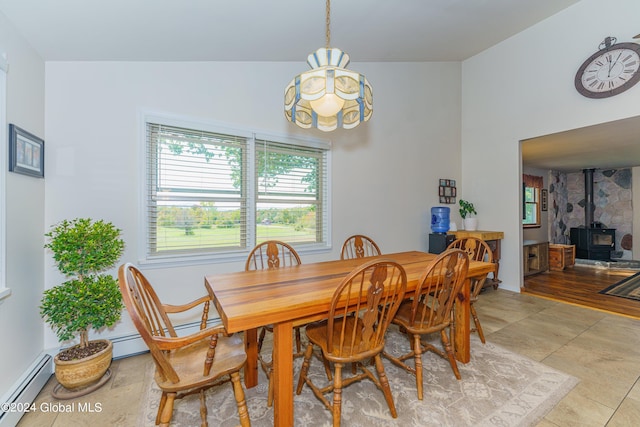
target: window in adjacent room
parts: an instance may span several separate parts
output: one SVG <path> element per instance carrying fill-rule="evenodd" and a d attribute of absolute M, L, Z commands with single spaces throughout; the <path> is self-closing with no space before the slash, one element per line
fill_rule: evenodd
<path fill-rule="evenodd" d="M 523 226 L 526 228 L 540 227 L 541 223 L 540 192 L 543 187 L 543 176 L 523 175 Z"/>
<path fill-rule="evenodd" d="M 256 134 L 249 130 L 235 130 L 203 123 L 183 123 L 164 117 L 145 117 L 146 180 L 144 188 L 144 200 L 146 244 L 145 260 L 152 261 L 206 258 L 241 259 L 256 244 L 270 239 L 286 241 L 301 250 L 328 248 L 329 158 L 329 144 L 323 141 L 295 139 Z"/>

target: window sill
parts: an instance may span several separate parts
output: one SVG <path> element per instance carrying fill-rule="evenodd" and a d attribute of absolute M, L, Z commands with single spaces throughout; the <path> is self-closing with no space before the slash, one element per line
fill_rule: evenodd
<path fill-rule="evenodd" d="M 250 251 L 241 251 L 241 252 L 211 255 L 174 256 L 140 259 L 138 264 L 148 269 L 179 267 L 195 265 L 223 263 L 240 262 L 244 263 Z M 299 256 L 331 252 L 332 248 L 331 246 L 310 245 L 306 247 L 302 246 L 295 248 Z"/>
<path fill-rule="evenodd" d="M 10 296 L 11 294 L 11 289 L 9 288 L 2 288 L 4 289 L 0 289 L 0 301 Z"/>

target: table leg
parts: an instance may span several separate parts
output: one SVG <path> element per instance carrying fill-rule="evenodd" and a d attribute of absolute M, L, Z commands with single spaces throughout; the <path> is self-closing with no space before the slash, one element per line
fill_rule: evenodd
<path fill-rule="evenodd" d="M 455 336 L 453 337 L 454 353 L 457 360 L 463 363 L 468 363 L 470 360 L 470 280 L 467 278 L 464 283 L 461 291 L 458 295 L 455 302 Z"/>
<path fill-rule="evenodd" d="M 253 328 L 244 332 L 244 337 L 245 349 L 247 356 L 247 361 L 244 368 L 244 380 L 246 388 L 252 388 L 258 384 L 258 361 L 257 338 L 257 329 Z"/>
<path fill-rule="evenodd" d="M 294 406 L 293 401 L 293 322 L 282 322 L 274 325 L 274 352 L 273 356 L 274 366 L 274 405 L 274 426 L 281 427 L 290 427 L 294 426 L 293 419 Z"/>

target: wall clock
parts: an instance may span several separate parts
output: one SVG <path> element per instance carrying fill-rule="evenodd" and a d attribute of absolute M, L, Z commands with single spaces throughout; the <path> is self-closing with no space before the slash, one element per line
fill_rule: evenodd
<path fill-rule="evenodd" d="M 616 43 L 616 37 L 607 37 L 600 45 L 598 51 L 585 60 L 578 70 L 575 77 L 575 86 L 578 92 L 588 98 L 604 98 L 617 95 L 627 90 L 636 84 L 640 79 L 640 44 L 630 42 L 626 43 Z"/>

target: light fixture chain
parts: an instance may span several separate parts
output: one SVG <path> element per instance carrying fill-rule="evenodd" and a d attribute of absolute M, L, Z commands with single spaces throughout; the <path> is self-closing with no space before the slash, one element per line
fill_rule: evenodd
<path fill-rule="evenodd" d="M 330 0 L 327 0 L 326 3 L 326 48 L 329 49 L 330 47 Z"/>
<path fill-rule="evenodd" d="M 373 109 L 372 88 L 364 75 L 345 68 L 349 61 L 349 55 L 337 48 L 331 48 L 331 38 L 330 21 L 331 13 L 330 0 L 326 0 L 326 47 L 318 49 L 307 57 L 307 64 L 313 69 L 295 76 L 285 89 L 284 104 L 285 116 L 287 120 L 304 129 L 314 128 L 324 131 L 331 131 L 338 128 L 351 129 L 370 119 Z"/>

